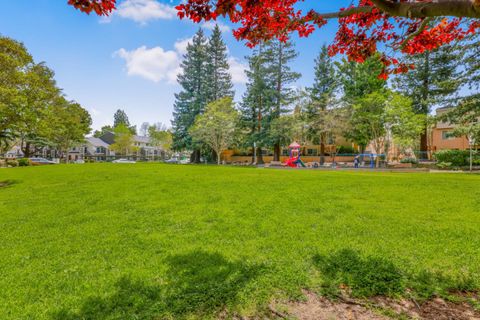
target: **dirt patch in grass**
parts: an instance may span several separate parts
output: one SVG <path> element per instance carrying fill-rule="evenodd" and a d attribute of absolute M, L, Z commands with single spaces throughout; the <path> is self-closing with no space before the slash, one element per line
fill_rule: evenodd
<path fill-rule="evenodd" d="M 382 297 L 376 297 L 364 300 L 355 300 L 348 298 L 341 298 L 335 301 L 320 297 L 311 292 L 304 292 L 307 301 L 301 302 L 293 302 L 285 304 L 280 304 L 272 307 L 273 310 L 286 310 L 282 313 L 276 314 L 277 311 L 273 312 L 275 318 L 280 318 L 304 320 L 356 319 L 361 320 L 374 319 L 372 320 L 387 319 L 414 319 L 437 320 L 465 320 L 480 319 L 480 312 L 473 307 L 468 301 L 478 303 L 479 299 L 478 295 L 468 294 L 455 295 L 459 302 L 452 302 L 437 298 L 431 299 L 421 303 L 409 300 L 398 300 Z"/>

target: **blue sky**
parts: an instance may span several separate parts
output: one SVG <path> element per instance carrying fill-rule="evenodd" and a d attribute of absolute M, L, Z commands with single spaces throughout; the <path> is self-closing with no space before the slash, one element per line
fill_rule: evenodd
<path fill-rule="evenodd" d="M 44 61 L 55 71 L 58 84 L 68 98 L 79 102 L 89 111 L 93 119 L 93 128 L 98 129 L 103 125 L 112 123 L 115 110 L 119 108 L 126 110 L 132 124 L 139 125 L 143 122 L 161 122 L 170 125 L 175 94 L 181 89 L 175 82 L 175 76 L 186 42 L 198 30 L 199 25 L 177 19 L 173 7 L 179 1 L 159 0 L 119 0 L 118 11 L 108 19 L 82 14 L 66 4 L 67 0 L 0 0 L 0 34 L 13 38 L 24 43 L 37 62 Z M 303 77 L 298 81 L 297 86 L 309 86 L 313 80 L 313 61 L 323 43 L 329 43 L 333 40 L 336 24 L 332 22 L 306 39 L 293 38 L 300 55 L 292 65 L 293 69 L 301 73 Z M 245 65 L 244 57 L 251 52 L 244 43 L 236 41 L 231 34 L 232 25 L 223 21 L 221 24 L 229 51 L 232 76 L 235 81 L 236 99 L 240 99 L 245 87 L 243 69 Z M 334 11 L 348 1 L 308 1 L 324 11 Z M 209 35 L 211 25 L 203 25 Z"/>

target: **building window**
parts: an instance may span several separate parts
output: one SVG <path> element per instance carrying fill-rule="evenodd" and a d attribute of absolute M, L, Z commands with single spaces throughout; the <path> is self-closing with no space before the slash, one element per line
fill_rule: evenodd
<path fill-rule="evenodd" d="M 317 149 L 307 149 L 306 155 L 309 156 L 316 156 L 317 154 Z"/>
<path fill-rule="evenodd" d="M 453 135 L 453 131 L 442 131 L 442 140 L 450 140 L 455 138 L 454 133 Z"/>

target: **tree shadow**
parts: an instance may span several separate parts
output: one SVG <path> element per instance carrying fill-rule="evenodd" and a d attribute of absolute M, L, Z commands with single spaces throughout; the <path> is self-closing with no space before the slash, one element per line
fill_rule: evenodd
<path fill-rule="evenodd" d="M 321 255 L 317 254 L 313 258 L 314 265 L 318 268 L 322 275 L 323 281 L 322 292 L 327 295 L 337 295 L 341 286 L 346 286 L 351 290 L 350 295 L 360 297 L 369 297 L 378 295 L 393 296 L 405 292 L 405 282 L 406 278 L 403 272 L 392 262 L 384 258 L 376 257 L 362 257 L 359 252 L 349 249 L 344 249 L 329 255 Z"/>
<path fill-rule="evenodd" d="M 239 302 L 239 294 L 249 282 L 256 278 L 262 271 L 264 267 L 260 265 L 249 265 L 240 261 L 230 261 L 218 253 L 211 253 L 199 250 L 186 254 L 172 256 L 165 260 L 169 266 L 165 277 L 156 283 L 142 279 L 135 279 L 130 276 L 124 276 L 115 283 L 115 290 L 112 295 L 90 297 L 83 302 L 79 310 L 75 312 L 64 308 L 55 313 L 52 318 L 57 320 L 84 319 L 160 319 L 168 318 L 175 319 L 182 319 L 194 316 L 205 318 L 212 316 L 226 309 L 233 309 Z"/>
<path fill-rule="evenodd" d="M 0 181 L 0 189 L 3 188 L 5 188 L 13 186 L 15 184 L 19 183 L 19 181 L 17 180 L 7 180 L 3 181 Z"/>

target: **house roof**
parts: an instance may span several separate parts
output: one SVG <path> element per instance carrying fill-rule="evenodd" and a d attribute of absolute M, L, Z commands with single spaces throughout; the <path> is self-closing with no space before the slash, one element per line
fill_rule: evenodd
<path fill-rule="evenodd" d="M 150 138 L 146 136 L 138 136 L 136 135 L 135 134 L 134 139 L 137 142 L 146 143 L 150 143 Z"/>
<path fill-rule="evenodd" d="M 98 138 L 94 137 L 87 137 L 86 139 L 88 143 L 95 147 L 103 147 L 108 148 L 109 146 L 109 144 Z"/>

